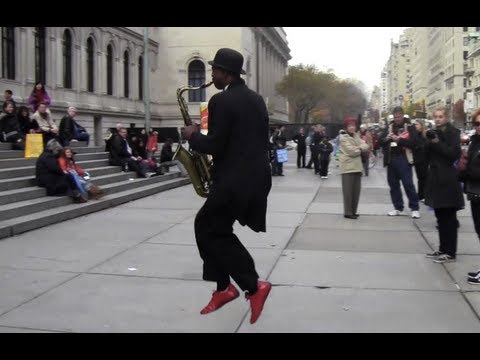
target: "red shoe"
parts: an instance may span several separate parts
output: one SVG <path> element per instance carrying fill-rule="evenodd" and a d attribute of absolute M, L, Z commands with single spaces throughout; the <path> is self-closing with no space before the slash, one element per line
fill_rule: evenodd
<path fill-rule="evenodd" d="M 253 295 L 246 295 L 247 300 L 250 300 L 251 311 L 251 315 L 250 322 L 252 324 L 256 322 L 260 315 L 263 309 L 264 304 L 268 296 L 271 289 L 271 283 L 264 281 L 257 281 L 257 288 L 258 288 L 257 292 Z"/>
<path fill-rule="evenodd" d="M 239 292 L 234 285 L 230 284 L 229 285 L 226 290 L 222 291 L 215 291 L 212 296 L 211 300 L 206 307 L 201 310 L 200 314 L 207 314 L 212 312 L 218 309 L 227 303 L 235 299 L 239 296 Z"/>

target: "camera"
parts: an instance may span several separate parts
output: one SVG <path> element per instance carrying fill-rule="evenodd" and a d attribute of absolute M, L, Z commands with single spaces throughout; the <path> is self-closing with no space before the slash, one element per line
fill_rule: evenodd
<path fill-rule="evenodd" d="M 437 136 L 436 130 L 433 130 L 431 129 L 426 132 L 426 137 L 431 140 L 436 138 Z"/>

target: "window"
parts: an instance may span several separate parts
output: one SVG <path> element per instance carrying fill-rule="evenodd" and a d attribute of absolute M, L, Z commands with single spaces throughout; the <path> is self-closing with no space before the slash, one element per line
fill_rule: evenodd
<path fill-rule="evenodd" d="M 35 30 L 35 81 L 38 81 L 45 85 L 46 75 L 46 27 L 36 27 Z"/>
<path fill-rule="evenodd" d="M 125 50 L 123 59 L 124 71 L 124 97 L 128 98 L 129 96 L 129 54 L 127 50 L 126 52 Z"/>
<path fill-rule="evenodd" d="M 467 79 L 465 78 L 463 78 L 463 87 L 467 87 Z"/>
<path fill-rule="evenodd" d="M 63 83 L 65 88 L 72 88 L 72 38 L 70 30 L 66 29 L 64 33 L 63 42 Z"/>
<path fill-rule="evenodd" d="M 138 60 L 138 87 L 139 99 L 142 100 L 143 98 L 143 58 L 141 55 Z"/>
<path fill-rule="evenodd" d="M 476 32 L 480 32 L 480 27 L 476 27 Z"/>
<path fill-rule="evenodd" d="M 2 77 L 9 79 L 15 79 L 15 51 L 14 53 L 15 48 L 14 27 L 2 27 Z"/>
<path fill-rule="evenodd" d="M 464 46 L 468 46 L 469 44 L 469 39 L 468 37 L 464 37 L 463 40 L 463 44 Z"/>
<path fill-rule="evenodd" d="M 113 95 L 113 49 L 111 44 L 110 43 L 107 47 L 107 65 L 106 63 L 107 69 L 106 68 L 107 75 L 107 94 L 109 95 Z"/>
<path fill-rule="evenodd" d="M 205 67 L 204 63 L 198 60 L 194 60 L 189 64 L 188 73 L 188 84 L 195 87 L 199 86 L 205 83 Z M 204 102 L 206 97 L 206 93 L 205 89 L 200 89 L 202 90 L 189 91 L 189 102 Z"/>
<path fill-rule="evenodd" d="M 90 92 L 94 92 L 94 43 L 92 37 L 87 38 L 87 50 L 86 48 L 87 54 L 87 91 Z"/>
<path fill-rule="evenodd" d="M 463 32 L 468 32 L 468 27 L 463 27 Z"/>
<path fill-rule="evenodd" d="M 463 58 L 465 61 L 468 57 L 468 51 L 463 51 Z"/>

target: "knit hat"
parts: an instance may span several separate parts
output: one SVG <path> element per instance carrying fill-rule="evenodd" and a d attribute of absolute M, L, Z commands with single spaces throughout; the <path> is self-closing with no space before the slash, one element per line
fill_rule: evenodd
<path fill-rule="evenodd" d="M 357 125 L 357 119 L 354 117 L 349 117 L 344 119 L 344 126 L 345 130 L 347 128 L 349 124 Z"/>

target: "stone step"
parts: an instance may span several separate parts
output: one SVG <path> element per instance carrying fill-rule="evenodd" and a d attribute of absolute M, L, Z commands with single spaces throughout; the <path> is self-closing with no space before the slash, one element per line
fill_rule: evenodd
<path fill-rule="evenodd" d="M 65 196 L 58 197 L 45 195 L 45 189 L 39 189 L 43 191 L 43 196 L 31 199 L 9 203 L 0 206 L 0 221 L 1 221 L 50 209 L 72 203 L 72 198 Z M 102 187 L 106 194 L 109 194 L 139 187 L 147 184 L 159 182 L 179 177 L 180 173 L 178 172 L 172 172 L 165 175 L 157 176 L 149 178 L 135 178 L 107 184 Z M 31 192 L 35 192 L 36 189 L 31 189 Z"/>
<path fill-rule="evenodd" d="M 6 168 L 0 169 L 0 179 L 9 179 L 18 177 L 31 176 L 35 176 L 35 166 L 25 166 L 21 167 Z M 90 172 L 90 169 L 98 167 L 106 167 L 109 163 L 109 159 L 99 159 L 97 160 L 77 161 L 77 164 L 82 168 Z M 121 168 L 117 167 L 119 169 Z"/>
<path fill-rule="evenodd" d="M 87 143 L 84 141 L 72 141 L 71 143 L 70 141 L 69 147 L 73 148 L 76 147 L 74 148 L 81 147 L 87 147 Z"/>
<path fill-rule="evenodd" d="M 46 192 L 44 188 L 37 187 L 33 178 L 29 177 L 21 180 L 18 180 L 22 187 L 12 187 L 10 190 L 0 191 L 0 205 L 3 205 L 46 196 Z M 135 172 L 120 172 L 118 173 L 108 174 L 95 177 L 92 176 L 92 182 L 99 186 L 101 186 L 112 183 L 129 180 L 131 178 L 135 178 L 136 176 Z"/>
<path fill-rule="evenodd" d="M 94 200 L 89 201 L 83 204 L 69 204 L 55 208 L 13 218 L 8 220 L 0 221 L 0 239 L 16 235 L 28 231 L 78 217 L 115 206 L 174 188 L 190 184 L 190 179 L 181 177 L 154 183 L 123 191 L 107 195 L 98 201 Z"/>
<path fill-rule="evenodd" d="M 26 158 L 21 157 L 17 158 L 1 159 L 0 162 L 0 169 L 9 168 L 23 167 L 30 166 L 35 166 L 36 162 L 37 162 L 37 158 Z M 78 164 L 81 161 L 108 159 L 108 153 L 104 152 L 95 152 L 93 153 L 84 153 L 75 155 L 75 160 Z M 13 153 L 13 150 L 9 151 Z"/>
<path fill-rule="evenodd" d="M 26 215 L 45 210 L 54 208 L 72 203 L 72 198 L 64 196 L 58 197 L 50 197 L 44 196 L 35 199 L 31 199 L 12 203 L 0 206 L 0 221 L 1 221 L 21 216 Z"/>
<path fill-rule="evenodd" d="M 33 171 L 33 175 L 11 178 L 4 179 L 0 179 L 0 191 L 5 191 L 23 188 L 36 185 L 35 180 L 34 173 Z M 100 167 L 89 169 L 88 171 L 92 178 L 92 179 L 101 176 L 112 174 L 126 174 L 121 171 L 121 167 L 117 166 L 107 166 L 105 167 Z M 134 172 L 129 173 L 134 175 Z"/>
<path fill-rule="evenodd" d="M 0 142 L 0 150 L 12 150 L 12 144 L 10 143 L 6 143 Z"/>
<path fill-rule="evenodd" d="M 9 149 L 11 150 L 0 150 L 0 160 L 7 159 L 23 159 L 24 157 L 24 151 L 20 150 L 13 150 Z"/>
<path fill-rule="evenodd" d="M 91 153 L 104 152 L 105 148 L 105 146 L 93 146 L 91 147 L 75 147 L 74 152 L 76 152 L 78 154 Z"/>

